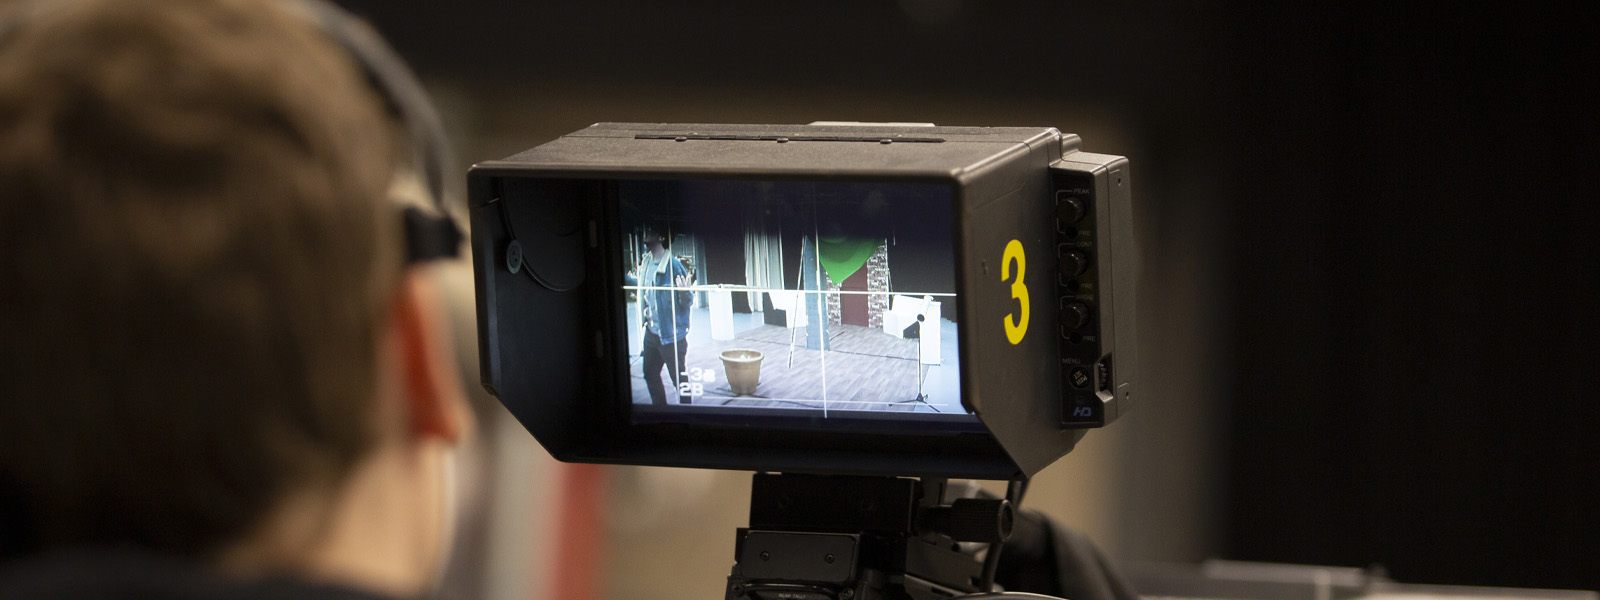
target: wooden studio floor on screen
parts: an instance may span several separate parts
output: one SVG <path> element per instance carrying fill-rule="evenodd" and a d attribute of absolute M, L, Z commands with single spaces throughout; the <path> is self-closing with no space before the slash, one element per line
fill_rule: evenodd
<path fill-rule="evenodd" d="M 921 340 L 889 334 L 877 328 L 835 323 L 828 326 L 829 350 L 807 349 L 804 328 L 761 323 L 757 315 L 743 315 L 732 340 L 713 340 L 704 327 L 691 326 L 685 365 L 685 381 L 701 384 L 690 405 L 790 408 L 811 408 L 845 411 L 922 412 L 962 412 L 957 394 L 954 325 L 940 328 L 946 343 L 939 345 L 939 359 L 919 355 Z M 758 383 L 753 394 L 735 394 L 721 356 L 727 350 L 753 350 L 761 354 Z M 630 359 L 634 404 L 649 404 L 651 400 L 645 390 L 638 356 Z M 669 364 L 658 377 L 670 388 L 665 370 L 674 368 Z M 690 321 L 701 322 L 702 310 L 697 308 Z M 678 397 L 669 393 L 669 400 L 676 404 Z M 919 402 L 919 393 L 927 396 Z"/>

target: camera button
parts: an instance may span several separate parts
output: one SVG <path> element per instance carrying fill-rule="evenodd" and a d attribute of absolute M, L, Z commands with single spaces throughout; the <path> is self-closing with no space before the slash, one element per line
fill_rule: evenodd
<path fill-rule="evenodd" d="M 1087 370 L 1082 367 L 1074 367 L 1069 374 L 1069 381 L 1073 387 L 1081 389 L 1085 388 L 1090 384 L 1091 380 Z"/>
<path fill-rule="evenodd" d="M 1057 217 L 1062 225 L 1077 223 L 1086 215 L 1086 206 L 1083 201 L 1066 190 L 1057 191 Z"/>
<path fill-rule="evenodd" d="M 1088 306 L 1080 302 L 1071 302 L 1062 307 L 1060 314 L 1060 321 L 1063 332 L 1073 331 L 1081 328 L 1088 324 L 1090 317 L 1090 310 Z"/>
<path fill-rule="evenodd" d="M 1070 250 L 1060 254 L 1058 265 L 1058 269 L 1063 280 L 1071 279 L 1083 274 L 1087 269 L 1089 265 L 1088 255 L 1081 251 L 1075 250 Z"/>

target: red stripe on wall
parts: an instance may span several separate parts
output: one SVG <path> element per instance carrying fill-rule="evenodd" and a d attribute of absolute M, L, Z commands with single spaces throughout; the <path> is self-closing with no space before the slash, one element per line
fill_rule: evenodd
<path fill-rule="evenodd" d="M 552 600 L 600 600 L 599 579 L 603 532 L 601 511 L 605 503 L 605 470 L 602 465 L 586 464 L 562 464 L 560 502 L 558 509 L 558 536 L 555 547 L 555 569 L 549 572 L 553 581 Z M 532 572 L 545 572 L 540 568 Z"/>

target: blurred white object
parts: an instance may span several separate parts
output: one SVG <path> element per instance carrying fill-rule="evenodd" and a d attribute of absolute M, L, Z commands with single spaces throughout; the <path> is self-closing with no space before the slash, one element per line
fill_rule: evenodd
<path fill-rule="evenodd" d="M 941 364 L 940 354 L 941 350 L 940 342 L 941 326 L 940 318 L 942 306 L 940 302 L 933 301 L 931 296 L 916 297 L 896 294 L 892 296 L 890 309 L 883 314 L 882 327 L 884 333 L 897 336 L 903 335 L 904 330 L 917 321 L 919 315 L 924 316 L 919 335 L 921 347 L 921 363 L 931 365 Z"/>
<path fill-rule="evenodd" d="M 710 332 L 712 340 L 731 340 L 735 337 L 734 333 L 732 303 L 732 287 L 719 286 L 707 289 L 710 317 Z"/>
<path fill-rule="evenodd" d="M 785 326 L 790 328 L 805 327 L 808 323 L 802 303 L 803 296 L 802 292 L 791 290 L 768 290 L 767 293 L 772 302 L 772 306 L 776 309 L 784 312 L 785 318 Z"/>

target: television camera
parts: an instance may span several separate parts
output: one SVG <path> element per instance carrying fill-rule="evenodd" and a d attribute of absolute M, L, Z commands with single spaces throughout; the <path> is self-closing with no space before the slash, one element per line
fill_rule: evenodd
<path fill-rule="evenodd" d="M 1124 157 L 1084 152 L 1079 137 L 1049 128 L 940 127 L 912 124 L 713 125 L 601 123 L 470 171 L 468 196 L 483 385 L 560 461 L 755 470 L 750 526 L 739 531 L 728 600 L 936 598 L 991 590 L 1001 543 L 1010 535 L 1027 478 L 1070 451 L 1088 430 L 1110 424 L 1133 403 L 1136 389 L 1135 251 L 1129 165 Z M 960 498 L 950 478 L 1010 480 L 1008 498 Z M 968 548 L 992 547 L 980 562 Z"/>

